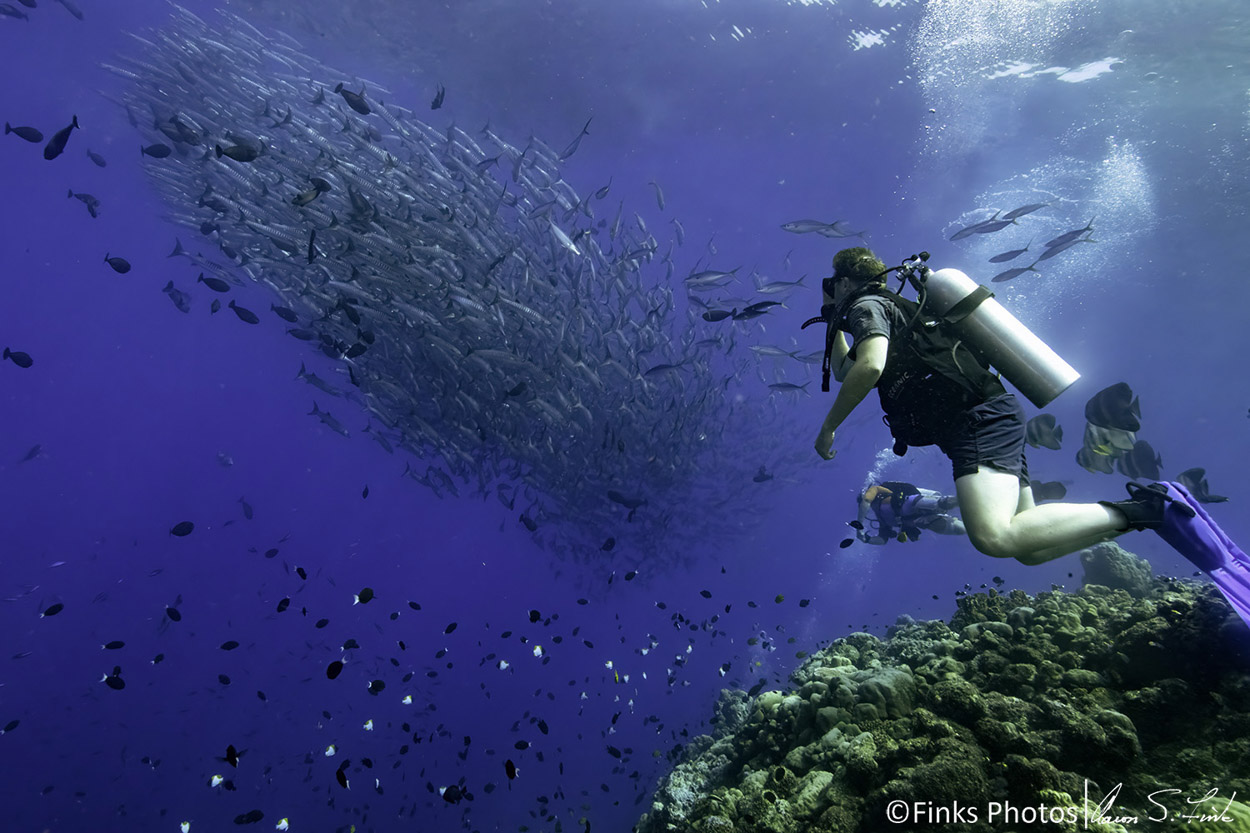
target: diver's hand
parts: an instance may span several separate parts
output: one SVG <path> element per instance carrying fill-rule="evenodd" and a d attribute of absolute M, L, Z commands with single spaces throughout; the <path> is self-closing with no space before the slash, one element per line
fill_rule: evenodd
<path fill-rule="evenodd" d="M 814 445 L 815 449 L 819 456 L 825 460 L 831 460 L 835 457 L 837 452 L 832 448 L 835 437 L 835 431 L 826 429 L 822 426 Z"/>

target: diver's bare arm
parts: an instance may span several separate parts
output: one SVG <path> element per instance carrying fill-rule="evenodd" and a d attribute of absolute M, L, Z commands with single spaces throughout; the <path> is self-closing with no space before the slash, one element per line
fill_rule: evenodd
<path fill-rule="evenodd" d="M 835 400 L 822 425 L 822 433 L 830 434 L 834 432 L 875 386 L 884 367 L 889 341 L 883 336 L 873 336 L 862 342 L 857 348 L 857 358 L 846 374 Z"/>
<path fill-rule="evenodd" d="M 839 330 L 836 335 L 831 353 L 831 367 L 833 378 L 841 384 L 854 363 L 847 361 L 849 350 L 849 346 L 846 339 L 845 333 Z"/>

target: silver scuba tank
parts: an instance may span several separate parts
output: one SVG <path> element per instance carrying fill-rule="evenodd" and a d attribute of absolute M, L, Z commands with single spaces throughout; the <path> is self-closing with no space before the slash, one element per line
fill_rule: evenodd
<path fill-rule="evenodd" d="M 946 316 L 954 310 L 952 325 L 958 336 L 980 352 L 998 372 L 1039 408 L 1045 407 L 1079 378 L 1080 374 L 966 274 L 953 267 L 929 272 L 924 280 L 926 294 L 925 311 L 935 316 Z M 975 292 L 981 299 L 971 298 Z"/>

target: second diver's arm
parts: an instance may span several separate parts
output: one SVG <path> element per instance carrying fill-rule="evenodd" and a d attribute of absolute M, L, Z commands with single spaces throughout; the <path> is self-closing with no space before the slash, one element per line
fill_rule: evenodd
<path fill-rule="evenodd" d="M 874 545 L 882 545 L 886 543 L 886 539 L 879 535 L 871 535 L 868 530 L 869 517 L 871 510 L 872 500 L 867 498 L 867 492 L 864 498 L 859 501 L 859 508 L 857 521 L 859 525 L 856 531 L 856 537 L 862 542 Z M 875 492 L 880 487 L 874 486 L 868 491 Z"/>

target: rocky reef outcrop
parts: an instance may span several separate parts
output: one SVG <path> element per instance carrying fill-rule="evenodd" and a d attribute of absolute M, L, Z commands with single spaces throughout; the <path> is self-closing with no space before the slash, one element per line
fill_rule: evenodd
<path fill-rule="evenodd" d="M 1213 587 L 1195 581 L 1153 577 L 1147 564 L 1112 543 L 1082 553 L 1086 581 L 1078 592 L 986 592 L 962 597 L 950 622 L 900 619 L 882 640 L 865 632 L 851 635 L 810 656 L 794 673 L 786 691 L 723 691 L 715 705 L 714 732 L 691 741 L 634 829 L 639 833 L 690 831 L 694 833 L 856 833 L 887 830 L 1033 831 L 1129 831 L 1171 824 L 1189 830 L 1250 833 L 1250 808 L 1232 798 L 1250 799 L 1250 632 Z"/>

